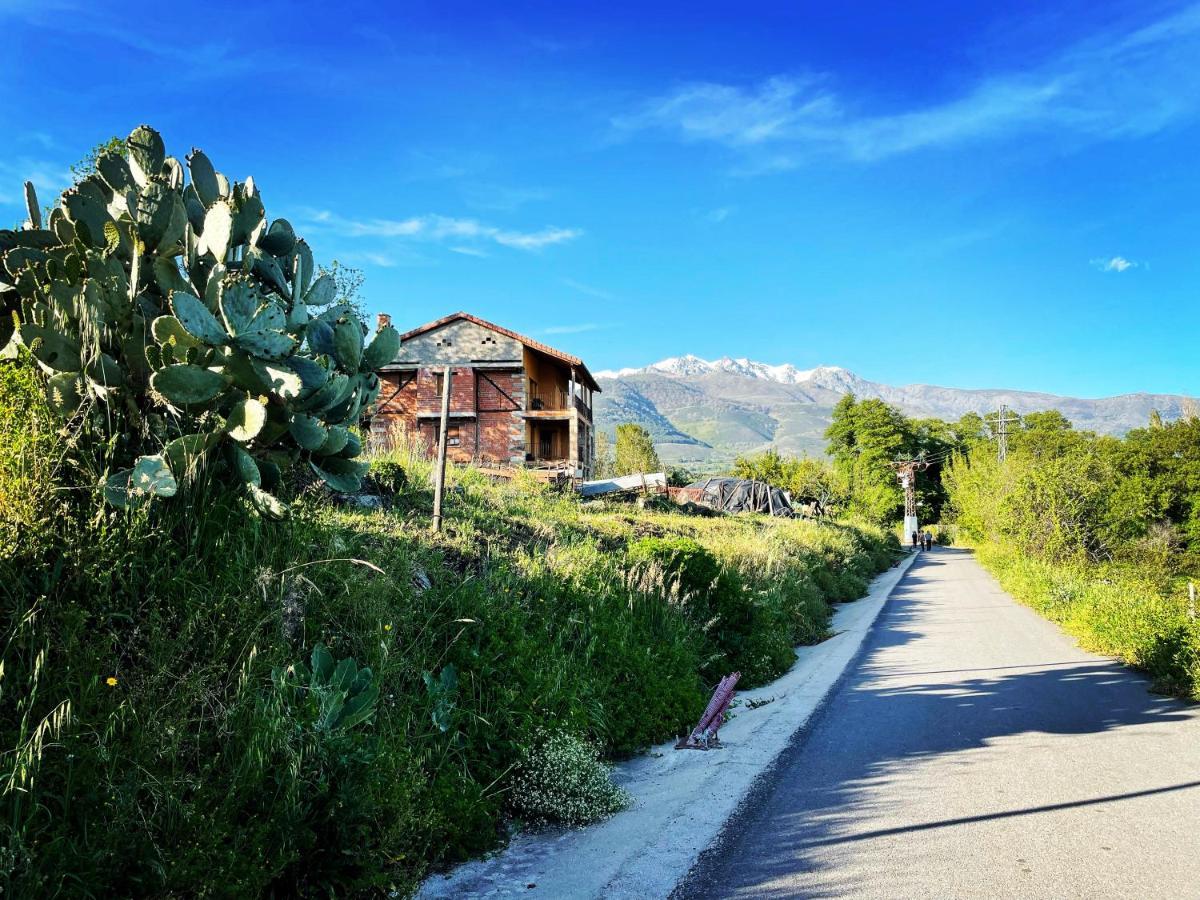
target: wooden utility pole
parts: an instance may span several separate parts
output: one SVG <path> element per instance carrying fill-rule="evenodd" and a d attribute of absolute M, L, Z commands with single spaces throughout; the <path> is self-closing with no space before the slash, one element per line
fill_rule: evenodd
<path fill-rule="evenodd" d="M 447 365 L 444 369 L 437 461 L 437 467 L 435 475 L 435 490 L 432 528 L 436 532 L 441 530 L 442 522 L 442 508 L 444 492 L 447 446 L 447 437 L 452 371 L 451 367 Z"/>

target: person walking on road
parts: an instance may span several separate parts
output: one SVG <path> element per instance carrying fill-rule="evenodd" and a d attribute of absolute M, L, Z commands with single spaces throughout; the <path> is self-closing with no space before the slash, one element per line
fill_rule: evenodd
<path fill-rule="evenodd" d="M 933 537 L 931 532 L 927 530 L 923 534 L 924 550 L 931 550 L 932 548 Z"/>
<path fill-rule="evenodd" d="M 911 544 L 913 549 L 917 549 L 919 541 L 919 534 L 915 529 L 911 534 Z"/>

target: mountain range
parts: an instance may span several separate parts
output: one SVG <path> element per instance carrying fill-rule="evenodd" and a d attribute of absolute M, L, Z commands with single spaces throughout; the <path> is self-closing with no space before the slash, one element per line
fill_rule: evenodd
<path fill-rule="evenodd" d="M 1141 393 L 1094 399 L 1066 397 L 1043 393 L 998 389 L 962 389 L 919 384 L 895 386 L 869 381 L 844 368 L 830 366 L 802 369 L 790 364 L 771 365 L 746 359 L 725 357 L 712 362 L 690 354 L 659 361 L 648 366 L 595 373 L 603 391 L 596 397 L 596 426 L 612 435 L 617 424 L 633 421 L 648 428 L 664 461 L 703 468 L 720 466 L 736 456 L 773 447 L 784 453 L 822 455 L 825 448 L 824 432 L 831 419 L 832 408 L 843 395 L 851 392 L 859 398 L 879 398 L 913 417 L 933 417 L 953 421 L 968 412 L 989 413 L 1003 404 L 1018 413 L 1052 409 L 1062 412 L 1079 429 L 1117 435 L 1146 424 L 1155 409 L 1168 421 L 1193 408 L 1194 400 L 1185 396 Z"/>

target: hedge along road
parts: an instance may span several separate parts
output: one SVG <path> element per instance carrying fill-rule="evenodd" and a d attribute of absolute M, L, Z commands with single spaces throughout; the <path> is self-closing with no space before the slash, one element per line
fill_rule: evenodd
<path fill-rule="evenodd" d="M 840 685 L 678 890 L 678 897 L 1089 897 L 1200 897 L 1200 708 L 1150 693 L 1148 680 L 1112 660 L 1085 653 L 1053 625 L 1011 599 L 966 551 L 939 548 L 922 556 L 898 586 Z"/>

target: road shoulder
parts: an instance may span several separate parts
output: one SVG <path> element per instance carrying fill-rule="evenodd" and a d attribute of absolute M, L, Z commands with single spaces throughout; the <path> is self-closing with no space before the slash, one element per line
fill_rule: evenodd
<path fill-rule="evenodd" d="M 549 896 L 556 898 L 633 898 L 666 897 L 692 868 L 701 853 L 715 840 L 760 776 L 765 774 L 829 693 L 858 652 L 885 603 L 918 554 L 912 553 L 874 580 L 866 597 L 838 607 L 832 621 L 833 637 L 815 646 L 797 648 L 797 662 L 788 673 L 770 684 L 738 695 L 742 702 L 732 720 L 721 729 L 722 749 L 710 751 L 676 751 L 672 742 L 654 747 L 649 753 L 617 766 L 613 778 L 635 797 L 631 807 L 599 825 L 580 830 L 555 830 L 517 836 L 501 853 L 428 878 L 418 894 L 419 898 Z M 745 704 L 752 700 L 772 702 L 753 710 Z"/>

